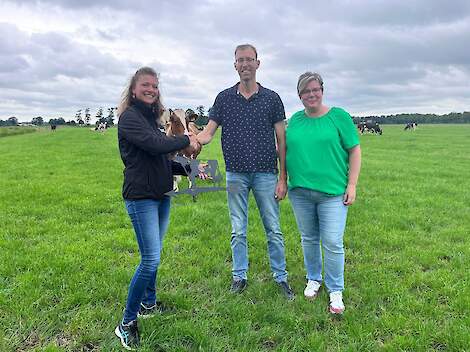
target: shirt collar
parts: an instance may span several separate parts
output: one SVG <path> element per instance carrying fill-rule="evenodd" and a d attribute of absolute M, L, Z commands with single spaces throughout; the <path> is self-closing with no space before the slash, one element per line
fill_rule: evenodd
<path fill-rule="evenodd" d="M 238 89 L 240 82 L 238 82 L 232 87 L 231 88 L 231 94 L 235 95 L 239 95 L 240 94 L 238 90 Z M 253 96 L 258 95 L 263 95 L 265 91 L 265 89 L 261 84 L 257 82 L 258 86 L 258 92 L 253 95 Z"/>
<path fill-rule="evenodd" d="M 155 108 L 143 102 L 138 99 L 133 99 L 133 100 L 131 104 L 137 108 L 147 119 L 152 120 L 156 120 L 156 116 Z"/>

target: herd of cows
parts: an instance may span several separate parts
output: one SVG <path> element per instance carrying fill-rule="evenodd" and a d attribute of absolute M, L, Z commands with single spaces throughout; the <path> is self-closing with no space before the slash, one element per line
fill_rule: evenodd
<path fill-rule="evenodd" d="M 381 128 L 377 122 L 372 120 L 369 120 L 365 121 L 361 121 L 357 123 L 357 127 L 359 132 L 362 134 L 367 133 L 371 133 L 375 134 L 382 135 L 383 132 Z M 418 125 L 416 122 L 408 122 L 404 128 L 405 132 L 407 130 L 412 131 L 416 130 L 416 129 Z"/>

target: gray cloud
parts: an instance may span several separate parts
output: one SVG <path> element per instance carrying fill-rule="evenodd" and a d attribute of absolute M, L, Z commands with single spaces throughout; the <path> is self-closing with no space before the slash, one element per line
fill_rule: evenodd
<path fill-rule="evenodd" d="M 150 65 L 161 72 L 160 82 L 165 105 L 171 107 L 195 107 L 201 104 L 209 108 L 218 92 L 238 80 L 233 64 L 233 50 L 238 43 L 250 42 L 257 46 L 261 63 L 257 78 L 262 84 L 277 91 L 283 99 L 287 112 L 292 113 L 301 107 L 295 89 L 298 75 L 307 70 L 320 72 L 325 78 L 325 99 L 328 104 L 341 106 L 356 114 L 414 112 L 431 112 L 442 113 L 467 109 L 470 102 L 470 54 L 465 44 L 470 36 L 470 3 L 463 0 L 447 3 L 435 0 L 418 0 L 405 2 L 373 1 L 354 2 L 333 0 L 326 3 L 300 1 L 290 4 L 279 0 L 258 2 L 209 0 L 200 2 L 174 1 L 114 1 L 31 0 L 18 2 L 6 1 L 5 8 L 20 11 L 33 22 L 44 20 L 43 27 L 29 29 L 28 19 L 14 23 L 0 14 L 0 68 L 0 88 L 3 100 L 0 104 L 0 119 L 16 113 L 24 121 L 32 118 L 28 111 L 73 116 L 77 108 L 115 105 L 130 74 L 143 65 Z M 64 19 L 63 26 L 53 26 L 46 17 L 49 11 Z"/>
<path fill-rule="evenodd" d="M 87 106 L 94 108 L 101 105 L 115 106 L 120 89 L 123 84 L 122 79 L 136 64 L 129 61 L 120 60 L 109 54 L 102 53 L 94 47 L 78 43 L 71 38 L 59 33 L 45 33 L 28 35 L 13 27 L 2 25 L 0 29 L 0 38 L 9 37 L 9 42 L 1 46 L 7 49 L 7 54 L 2 50 L 0 57 L 0 87 L 2 94 L 2 98 L 9 102 L 7 109 L 0 104 L 1 118 L 17 114 L 16 109 L 26 112 L 28 107 L 37 114 L 56 114 L 55 111 L 66 112 L 70 116 L 76 109 Z"/>

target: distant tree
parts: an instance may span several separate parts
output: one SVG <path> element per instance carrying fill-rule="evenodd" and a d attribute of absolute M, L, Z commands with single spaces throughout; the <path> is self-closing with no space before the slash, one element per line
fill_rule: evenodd
<path fill-rule="evenodd" d="M 77 125 L 77 122 L 75 120 L 69 120 L 71 121 L 67 121 L 66 124 L 66 125 L 75 126 Z"/>
<path fill-rule="evenodd" d="M 76 114 L 75 117 L 76 122 L 80 125 L 83 125 L 84 123 L 84 122 L 81 115 L 83 110 L 79 109 Z"/>
<path fill-rule="evenodd" d="M 86 108 L 85 110 L 85 114 L 84 121 L 87 126 L 88 124 L 89 126 L 91 117 L 90 112 L 90 108 Z"/>
<path fill-rule="evenodd" d="M 205 109 L 203 105 L 199 105 L 196 109 L 198 111 L 198 115 L 201 116 L 205 116 Z"/>
<path fill-rule="evenodd" d="M 207 125 L 208 121 L 208 117 L 206 116 L 198 116 L 194 123 L 198 126 L 201 127 Z"/>
<path fill-rule="evenodd" d="M 64 125 L 66 124 L 65 120 L 61 117 L 60 117 L 56 119 L 54 118 L 50 119 L 48 123 L 50 125 Z"/>
<path fill-rule="evenodd" d="M 108 126 L 110 126 L 114 125 L 114 119 L 115 115 L 114 113 L 116 109 L 117 108 L 113 107 L 107 109 L 108 113 L 108 116 L 106 118 L 106 122 Z"/>
<path fill-rule="evenodd" d="M 17 126 L 19 123 L 18 119 L 15 117 L 11 117 L 7 119 L 7 125 L 12 126 Z"/>
<path fill-rule="evenodd" d="M 97 123 L 99 123 L 104 122 L 105 118 L 103 116 L 103 109 L 104 108 L 100 107 L 97 112 L 95 116 L 96 118 Z"/>
<path fill-rule="evenodd" d="M 31 123 L 35 125 L 40 126 L 44 124 L 44 121 L 42 117 L 40 116 L 36 117 L 34 117 L 31 122 Z"/>

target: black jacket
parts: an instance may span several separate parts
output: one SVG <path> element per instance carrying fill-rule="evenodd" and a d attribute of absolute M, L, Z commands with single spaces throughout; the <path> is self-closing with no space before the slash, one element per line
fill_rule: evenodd
<path fill-rule="evenodd" d="M 146 104 L 137 100 L 120 115 L 118 126 L 118 135 L 120 154 L 124 164 L 124 180 L 122 192 L 123 198 L 131 200 L 140 199 L 162 199 L 165 193 L 173 189 L 173 174 L 186 174 L 184 168 L 179 164 L 170 160 L 168 154 L 182 149 L 188 146 L 190 142 L 188 136 L 169 137 L 160 130 L 155 119 L 156 113 Z"/>

